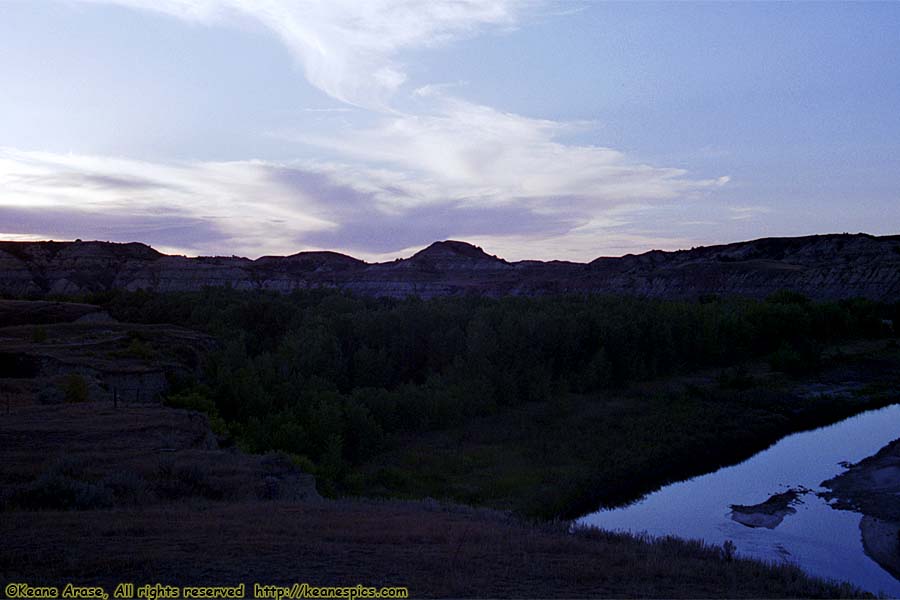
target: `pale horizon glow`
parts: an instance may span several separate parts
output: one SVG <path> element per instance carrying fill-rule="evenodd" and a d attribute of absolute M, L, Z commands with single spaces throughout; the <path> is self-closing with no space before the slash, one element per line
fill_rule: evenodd
<path fill-rule="evenodd" d="M 900 4 L 605 4 L 527 0 L 463 0 L 424 2 L 331 0 L 9 0 L 0 24 L 0 74 L 6 92 L 0 96 L 0 239 L 75 239 L 143 242 L 169 254 L 258 256 L 333 249 L 374 263 L 407 256 L 437 240 L 469 241 L 505 259 L 576 260 L 777 236 L 848 232 L 897 233 L 900 214 L 900 52 Z"/>

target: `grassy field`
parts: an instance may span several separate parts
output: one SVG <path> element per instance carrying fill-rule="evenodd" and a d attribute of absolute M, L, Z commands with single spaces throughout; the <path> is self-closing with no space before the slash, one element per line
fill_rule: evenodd
<path fill-rule="evenodd" d="M 589 529 L 570 535 L 564 525 L 528 526 L 499 513 L 423 502 L 331 501 L 317 504 L 275 503 L 176 503 L 145 508 L 66 512 L 18 512 L 5 515 L 0 528 L 0 580 L 53 584 L 70 581 L 112 586 L 120 581 L 163 582 L 173 585 L 220 585 L 306 582 L 315 585 L 407 586 L 413 597 L 519 597 L 523 598 L 630 597 L 860 597 L 858 590 L 811 579 L 793 566 L 769 566 L 753 561 L 729 558 L 723 550 L 673 539 L 649 541 Z"/>

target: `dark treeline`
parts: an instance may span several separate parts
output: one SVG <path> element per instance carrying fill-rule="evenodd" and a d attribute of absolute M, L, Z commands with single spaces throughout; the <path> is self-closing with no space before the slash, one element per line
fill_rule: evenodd
<path fill-rule="evenodd" d="M 896 316 L 899 308 L 862 300 L 816 303 L 786 291 L 763 301 L 710 299 L 694 302 L 588 296 L 541 298 L 445 298 L 426 301 L 363 298 L 325 291 L 298 292 L 288 295 L 209 289 L 201 293 L 119 293 L 101 300 L 120 321 L 178 324 L 206 331 L 222 342 L 208 357 L 203 383 L 184 386 L 170 400 L 177 405 L 205 410 L 245 448 L 255 452 L 275 449 L 289 452 L 318 476 L 320 488 L 329 493 L 352 488 L 352 466 L 387 448 L 398 435 L 452 427 L 471 417 L 488 415 L 520 403 L 552 400 L 573 392 L 582 394 L 703 367 L 725 366 L 756 357 L 768 357 L 774 367 L 787 372 L 815 368 L 822 346 L 847 339 L 885 335 L 884 320 Z"/>

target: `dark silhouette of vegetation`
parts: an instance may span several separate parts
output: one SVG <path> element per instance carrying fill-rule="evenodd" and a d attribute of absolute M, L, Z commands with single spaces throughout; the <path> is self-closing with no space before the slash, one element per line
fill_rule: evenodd
<path fill-rule="evenodd" d="M 475 419 L 504 413 L 537 402 L 552 412 L 565 413 L 572 396 L 583 398 L 636 381 L 689 372 L 704 367 L 727 367 L 752 358 L 767 358 L 772 367 L 790 374 L 808 372 L 818 367 L 824 346 L 843 340 L 887 335 L 884 319 L 896 317 L 899 308 L 862 300 L 816 303 L 792 292 L 777 293 L 765 301 L 709 298 L 696 302 L 589 296 L 518 298 L 454 297 L 426 301 L 365 298 L 319 290 L 284 295 L 210 288 L 201 293 L 113 293 L 99 299 L 115 317 L 128 322 L 174 323 L 204 330 L 220 339 L 220 347 L 208 356 L 203 383 L 186 385 L 170 397 L 169 403 L 210 413 L 217 430 L 227 429 L 240 446 L 255 453 L 275 449 L 293 454 L 300 465 L 313 470 L 323 493 L 370 490 L 374 483 L 365 480 L 355 467 L 395 447 L 400 437 L 455 428 Z M 681 441 L 686 430 L 694 437 L 688 446 L 696 450 L 710 435 L 700 435 L 701 428 L 717 426 L 716 415 L 735 424 L 736 439 L 744 440 L 734 421 L 749 405 L 720 401 L 726 390 L 744 390 L 756 384 L 737 370 L 722 378 L 720 395 L 699 403 L 690 397 L 658 398 L 664 420 L 700 425 L 667 435 L 666 423 L 659 422 L 660 440 Z M 562 496 L 524 510 L 544 516 L 563 513 L 598 484 L 593 474 L 588 482 L 580 477 Z M 625 435 L 623 422 L 636 431 L 646 430 L 647 422 L 633 415 L 607 426 L 611 443 Z M 668 468 L 671 449 L 662 443 L 629 465 L 646 470 L 648 457 L 657 456 L 659 469 Z M 374 477 L 381 489 L 403 488 L 404 474 L 385 468 Z M 768 435 L 783 424 L 772 406 L 749 406 L 761 412 Z M 569 451 L 590 452 L 590 447 L 569 447 Z"/>
<path fill-rule="evenodd" d="M 32 341 L 35 343 L 43 343 L 47 341 L 47 333 L 46 329 L 42 326 L 35 326 L 32 330 Z"/>
<path fill-rule="evenodd" d="M 86 402 L 89 398 L 89 390 L 88 385 L 84 377 L 78 374 L 73 373 L 66 376 L 62 385 L 64 396 L 66 402 Z"/>

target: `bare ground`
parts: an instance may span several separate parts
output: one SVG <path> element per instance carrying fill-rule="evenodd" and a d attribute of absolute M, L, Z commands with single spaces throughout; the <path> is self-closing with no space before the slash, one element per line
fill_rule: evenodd
<path fill-rule="evenodd" d="M 867 554 L 895 577 L 900 579 L 900 544 L 898 544 L 898 536 L 900 536 L 900 523 L 889 521 L 883 521 L 872 516 L 864 515 L 860 523 L 860 528 L 864 549 Z"/>
<path fill-rule="evenodd" d="M 866 553 L 894 576 L 900 578 L 900 440 L 896 440 L 883 448 L 876 454 L 850 466 L 845 473 L 822 483 L 831 491 L 822 495 L 832 501 L 835 508 L 857 511 L 863 515 L 860 525 L 863 544 Z"/>

